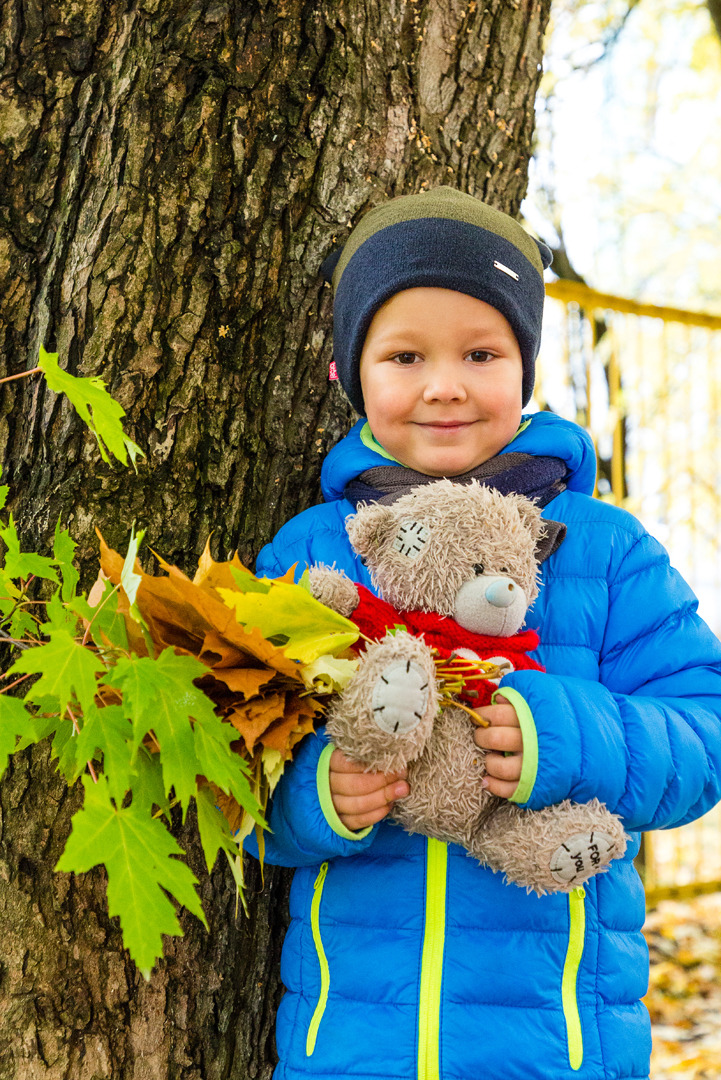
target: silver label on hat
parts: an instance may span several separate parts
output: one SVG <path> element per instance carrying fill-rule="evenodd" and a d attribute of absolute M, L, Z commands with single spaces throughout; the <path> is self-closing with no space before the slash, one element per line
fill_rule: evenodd
<path fill-rule="evenodd" d="M 519 275 L 514 271 L 500 262 L 494 259 L 494 267 L 500 270 L 517 281 L 519 280 Z"/>

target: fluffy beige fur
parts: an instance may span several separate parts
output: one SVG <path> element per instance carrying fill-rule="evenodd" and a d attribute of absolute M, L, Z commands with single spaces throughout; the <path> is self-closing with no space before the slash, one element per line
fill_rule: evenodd
<path fill-rule="evenodd" d="M 348 757 L 363 763 L 367 769 L 388 772 L 407 765 L 410 794 L 397 802 L 391 815 L 408 830 L 463 845 L 469 854 L 516 884 L 540 895 L 572 889 L 625 852 L 626 839 L 620 819 L 595 799 L 584 806 L 567 802 L 538 811 L 523 810 L 483 790 L 484 754 L 473 742 L 474 724 L 465 712 L 451 705 L 439 709 L 440 698 L 431 650 L 420 640 L 402 631 L 366 648 L 354 679 L 329 708 L 327 732 Z M 399 610 L 428 610 L 452 616 L 458 589 L 477 576 L 475 568 L 480 563 L 488 574 L 506 573 L 523 589 L 530 604 L 538 593 L 538 569 L 533 551 L 545 528 L 537 507 L 521 496 L 504 496 L 475 482 L 465 486 L 443 480 L 418 488 L 390 505 L 364 505 L 345 523 L 354 548 L 362 555 L 382 596 Z M 420 708 L 419 668 L 429 679 L 422 720 L 413 730 L 398 735 L 378 727 L 372 705 L 384 699 L 386 676 L 404 662 L 409 663 L 408 710 Z M 355 587 L 343 573 L 323 567 L 310 572 L 314 596 L 347 615 Z M 421 536 L 411 556 L 398 535 Z"/>
<path fill-rule="evenodd" d="M 353 547 L 365 559 L 374 583 L 384 598 L 400 610 L 426 610 L 452 617 L 455 597 L 461 585 L 474 577 L 474 565 L 481 562 L 489 573 L 507 572 L 522 587 L 529 606 L 538 594 L 538 567 L 534 556 L 535 546 L 545 529 L 540 509 L 521 495 L 504 495 L 473 480 L 469 485 L 459 485 L 444 479 L 415 489 L 391 505 L 369 504 L 347 519 L 346 526 Z M 421 521 L 430 535 L 421 552 L 412 562 L 393 548 L 393 541 L 403 521 Z"/>

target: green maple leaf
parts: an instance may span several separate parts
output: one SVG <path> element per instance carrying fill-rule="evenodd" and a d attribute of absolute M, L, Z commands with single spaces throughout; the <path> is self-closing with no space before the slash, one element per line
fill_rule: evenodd
<path fill-rule="evenodd" d="M 8 524 L 4 526 L 0 524 L 0 536 L 8 548 L 5 556 L 4 573 L 9 578 L 24 579 L 32 575 L 58 583 L 57 573 L 50 558 L 33 553 L 24 553 L 20 551 L 20 543 L 12 513 L 10 514 Z"/>
<path fill-rule="evenodd" d="M 262 592 L 247 588 L 247 571 L 241 573 L 234 567 L 230 569 L 241 592 L 224 588 L 217 589 L 227 606 L 235 611 L 238 622 L 249 628 L 256 628 L 267 638 L 278 642 L 287 656 L 304 664 L 310 664 L 325 654 L 337 655 L 358 640 L 359 632 L 355 624 L 315 599 L 305 587 L 296 583 L 273 580 L 267 582 L 268 588 Z"/>
<path fill-rule="evenodd" d="M 104 681 L 120 689 L 123 695 L 123 707 L 132 720 L 134 747 L 138 746 L 148 732 L 153 732 L 161 749 L 166 794 L 173 788 L 186 814 L 189 798 L 197 792 L 196 775 L 205 774 L 206 765 L 212 768 L 212 764 L 200 759 L 190 718 L 209 727 L 217 722 L 210 699 L 193 685 L 193 680 L 207 673 L 207 668 L 193 657 L 177 655 L 170 649 L 165 649 L 155 660 L 148 657 L 120 657 Z"/>
<path fill-rule="evenodd" d="M 41 674 L 40 678 L 26 695 L 26 700 L 37 701 L 39 697 L 48 696 L 58 701 L 60 714 L 64 714 L 74 692 L 84 712 L 91 708 L 97 688 L 96 675 L 105 672 L 105 665 L 93 651 L 76 643 L 66 627 L 50 630 L 50 641 L 36 647 L 26 649 L 20 658 L 13 664 L 8 673 Z"/>
<path fill-rule="evenodd" d="M 59 588 L 52 595 L 46 607 L 47 623 L 41 628 L 46 636 L 60 630 L 65 630 L 72 637 L 77 636 L 77 628 L 78 620 L 70 608 L 61 601 Z"/>
<path fill-rule="evenodd" d="M 85 790 L 84 807 L 73 816 L 72 830 L 63 853 L 55 869 L 66 872 L 85 872 L 97 865 L 105 865 L 108 877 L 108 910 L 111 917 L 119 916 L 125 947 L 147 980 L 154 964 L 162 954 L 162 935 L 183 936 L 169 894 L 207 925 L 195 887 L 197 880 L 185 863 L 174 857 L 185 854 L 159 820 L 151 818 L 136 804 L 118 810 L 111 801 L 106 779 L 101 775 L 96 785 L 87 775 L 83 779 Z"/>
<path fill-rule="evenodd" d="M 132 801 L 134 805 L 150 816 L 154 806 L 158 806 L 169 822 L 170 800 L 166 797 L 162 765 L 159 754 L 150 753 L 145 747 L 141 746 L 138 750 L 131 772 Z"/>
<path fill-rule="evenodd" d="M 58 519 L 55 530 L 53 554 L 55 563 L 60 569 L 62 577 L 62 600 L 67 603 L 74 596 L 79 577 L 78 572 L 73 564 L 74 555 L 77 545 L 71 538 L 68 530 L 60 530 L 60 519 Z"/>
<path fill-rule="evenodd" d="M 11 697 L 3 693 L 0 697 L 0 776 L 4 773 L 8 763 L 9 756 L 15 752 L 17 739 L 27 735 L 31 729 L 32 717 L 29 713 L 20 699 Z"/>
<path fill-rule="evenodd" d="M 73 723 L 69 718 L 61 719 L 57 717 L 55 721 L 52 743 L 51 757 L 57 759 L 57 769 L 66 779 L 70 783 L 74 782 L 83 770 L 86 764 L 87 759 L 78 760 L 78 746 Z"/>
<path fill-rule="evenodd" d="M 237 739 L 237 733 L 231 725 L 223 722 L 214 715 L 203 717 L 195 723 L 194 734 L 197 757 L 202 764 L 202 774 L 227 794 L 231 794 L 241 806 L 249 812 L 255 821 L 264 826 L 266 824 L 249 782 L 249 769 L 245 760 L 231 750 L 230 744 Z"/>
<path fill-rule="evenodd" d="M 0 509 L 4 508 L 9 490 L 9 487 L 5 485 L 0 485 Z"/>
<path fill-rule="evenodd" d="M 239 854 L 239 847 L 231 832 L 226 818 L 216 806 L 212 791 L 207 787 L 201 787 L 196 794 L 196 801 L 199 832 L 207 866 L 208 872 L 212 872 L 219 852 L 224 851 L 238 886 L 242 890 L 242 873 L 237 864 L 237 858 Z"/>
<path fill-rule="evenodd" d="M 124 618 L 118 611 L 118 591 L 106 580 L 102 597 L 95 607 L 91 607 L 84 596 L 75 596 L 69 603 L 70 610 L 90 622 L 90 635 L 97 647 L 103 650 L 107 648 L 107 642 L 102 639 L 104 634 L 110 644 L 123 651 L 128 651 L 128 639 Z"/>
<path fill-rule="evenodd" d="M 99 708 L 94 705 L 84 713 L 83 725 L 76 739 L 76 755 L 81 772 L 85 762 L 96 757 L 98 751 L 103 755 L 103 772 L 107 779 L 110 795 L 119 806 L 130 784 L 132 745 L 132 726 L 125 714 L 125 710 L 119 705 L 109 705 Z"/>
<path fill-rule="evenodd" d="M 108 393 L 102 380 L 95 376 L 87 378 L 74 376 L 59 367 L 57 354 L 48 353 L 41 345 L 38 365 L 44 374 L 48 387 L 55 392 L 65 394 L 80 416 L 96 437 L 101 455 L 105 462 L 110 463 L 109 452 L 127 466 L 129 456 L 136 471 L 135 459 L 139 456 L 145 456 L 141 449 L 124 433 L 121 421 L 126 412 Z"/>
<path fill-rule="evenodd" d="M 9 631 L 11 636 L 16 639 L 21 639 L 25 637 L 37 637 L 40 633 L 40 628 L 36 622 L 25 608 L 20 607 L 15 610 L 10 621 L 10 626 Z"/>

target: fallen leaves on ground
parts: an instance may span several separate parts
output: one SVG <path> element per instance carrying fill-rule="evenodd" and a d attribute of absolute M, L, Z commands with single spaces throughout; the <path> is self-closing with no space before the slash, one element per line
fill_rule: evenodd
<path fill-rule="evenodd" d="M 648 913 L 644 933 L 649 946 L 651 965 L 649 989 L 645 1002 L 650 1012 L 653 1028 L 652 1080 L 717 1080 L 721 1075 L 721 893 L 682 901 L 661 901 L 656 908 Z"/>

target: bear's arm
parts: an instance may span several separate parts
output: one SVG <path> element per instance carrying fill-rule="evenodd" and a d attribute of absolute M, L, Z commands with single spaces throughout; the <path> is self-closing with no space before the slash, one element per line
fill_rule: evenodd
<path fill-rule="evenodd" d="M 670 565 L 665 549 L 644 531 L 625 554 L 609 585 L 609 608 L 598 683 L 570 676 L 516 670 L 502 680 L 500 688 L 510 687 L 523 697 L 529 709 L 519 706 L 524 734 L 524 771 L 513 802 L 537 810 L 568 798 L 581 803 L 595 796 L 621 817 L 626 828 L 633 831 L 677 826 L 701 816 L 721 798 L 721 644 L 696 613 L 697 599 L 683 579 Z"/>

